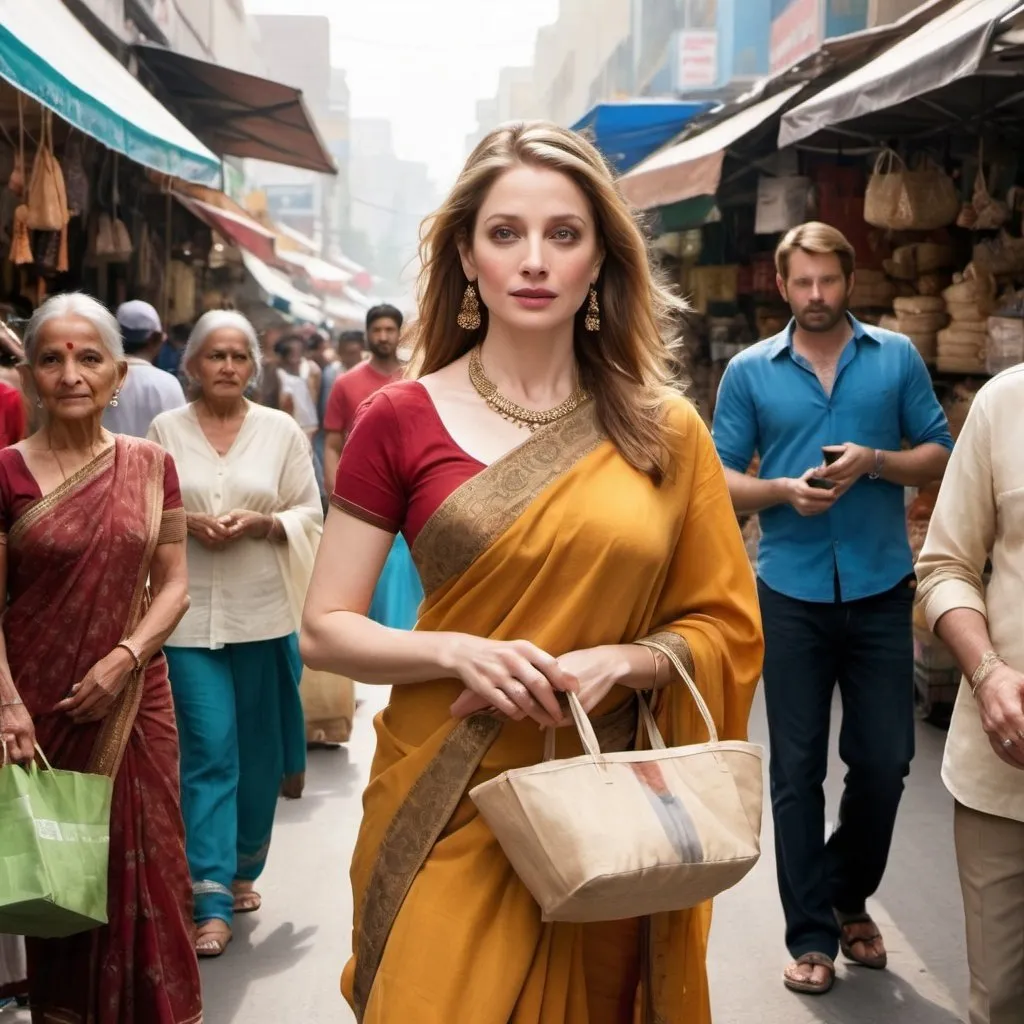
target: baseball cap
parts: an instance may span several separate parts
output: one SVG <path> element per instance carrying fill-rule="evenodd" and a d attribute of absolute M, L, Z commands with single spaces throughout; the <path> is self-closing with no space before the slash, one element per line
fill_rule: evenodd
<path fill-rule="evenodd" d="M 117 309 L 116 318 L 121 329 L 122 338 L 126 346 L 130 348 L 144 345 L 152 334 L 163 330 L 159 315 L 153 305 L 141 300 L 133 300 L 121 304 Z"/>

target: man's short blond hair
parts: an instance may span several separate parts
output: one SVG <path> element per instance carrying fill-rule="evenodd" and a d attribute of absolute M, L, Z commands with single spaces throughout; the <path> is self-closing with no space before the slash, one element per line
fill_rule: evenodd
<path fill-rule="evenodd" d="M 834 254 L 838 257 L 845 277 L 849 279 L 854 272 L 855 264 L 855 250 L 848 240 L 839 230 L 822 222 L 812 221 L 793 228 L 785 235 L 776 250 L 775 259 L 776 270 L 783 280 L 788 280 L 791 255 L 798 250 L 814 255 L 825 255 Z"/>

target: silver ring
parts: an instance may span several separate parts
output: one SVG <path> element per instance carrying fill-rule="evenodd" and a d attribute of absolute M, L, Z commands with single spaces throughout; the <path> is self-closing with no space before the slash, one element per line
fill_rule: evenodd
<path fill-rule="evenodd" d="M 1003 748 L 1007 750 L 1011 749 L 1014 745 L 1014 740 L 1007 738 L 1002 741 Z"/>

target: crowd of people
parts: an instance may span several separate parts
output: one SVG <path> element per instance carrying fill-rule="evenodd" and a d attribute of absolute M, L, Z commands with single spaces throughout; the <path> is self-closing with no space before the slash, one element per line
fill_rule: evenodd
<path fill-rule="evenodd" d="M 573 132 L 540 123 L 500 127 L 481 142 L 428 229 L 411 364 L 399 361 L 403 315 L 387 305 L 368 312 L 366 337 L 289 331 L 260 338 L 241 314 L 216 310 L 170 339 L 150 306 L 130 302 L 114 317 L 90 297 L 58 295 L 39 308 L 25 331 L 21 378 L 33 426 L 5 417 L 11 445 L 0 450 L 0 711 L 7 754 L 25 764 L 40 744 L 55 767 L 111 776 L 109 926 L 65 939 L 28 939 L 28 996 L 35 1024 L 198 1024 L 202 1019 L 198 958 L 225 954 L 235 914 L 257 912 L 279 794 L 300 795 L 314 684 L 327 704 L 355 680 L 392 687 L 388 706 L 375 720 L 377 745 L 352 864 L 354 939 L 341 990 L 361 1024 L 633 1024 L 709 1024 L 712 1010 L 706 968 L 710 905 L 599 923 L 544 919 L 469 794 L 505 771 L 583 753 L 566 702 L 585 709 L 603 751 L 636 750 L 648 706 L 669 747 L 703 743 L 708 732 L 683 678 L 693 678 L 721 739 L 744 739 L 755 687 L 764 678 L 778 881 L 791 960 L 781 980 L 793 992 L 822 996 L 834 986 L 837 956 L 882 971 L 889 953 L 866 904 L 881 883 L 914 742 L 911 610 L 916 596 L 965 671 L 942 774 L 956 801 L 955 840 L 967 925 L 972 1024 L 1018 1024 L 1024 1017 L 1024 953 L 1019 942 L 1024 870 L 1024 658 L 1015 609 L 1024 573 L 1016 512 L 1024 482 L 1018 437 L 1019 367 L 983 389 L 956 449 L 921 358 L 906 337 L 858 322 L 849 312 L 856 254 L 838 230 L 815 222 L 790 231 L 775 254 L 779 289 L 794 315 L 787 329 L 733 359 L 723 379 L 711 431 L 682 394 L 672 344 L 687 307 L 658 279 L 643 236 L 597 150 Z M 826 839 L 823 790 L 833 692 L 844 702 L 839 751 L 848 769 L 837 822 Z M 903 490 L 945 478 L 916 573 L 905 531 Z M 763 536 L 754 573 L 737 522 L 757 512 Z"/>

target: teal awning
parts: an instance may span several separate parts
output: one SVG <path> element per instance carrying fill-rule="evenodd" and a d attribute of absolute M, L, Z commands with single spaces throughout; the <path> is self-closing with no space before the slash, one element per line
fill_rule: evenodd
<path fill-rule="evenodd" d="M 53 111 L 62 119 L 125 157 L 156 171 L 208 186 L 220 183 L 220 159 L 205 146 L 108 52 L 60 0 L 0 0 L 0 77 Z"/>

